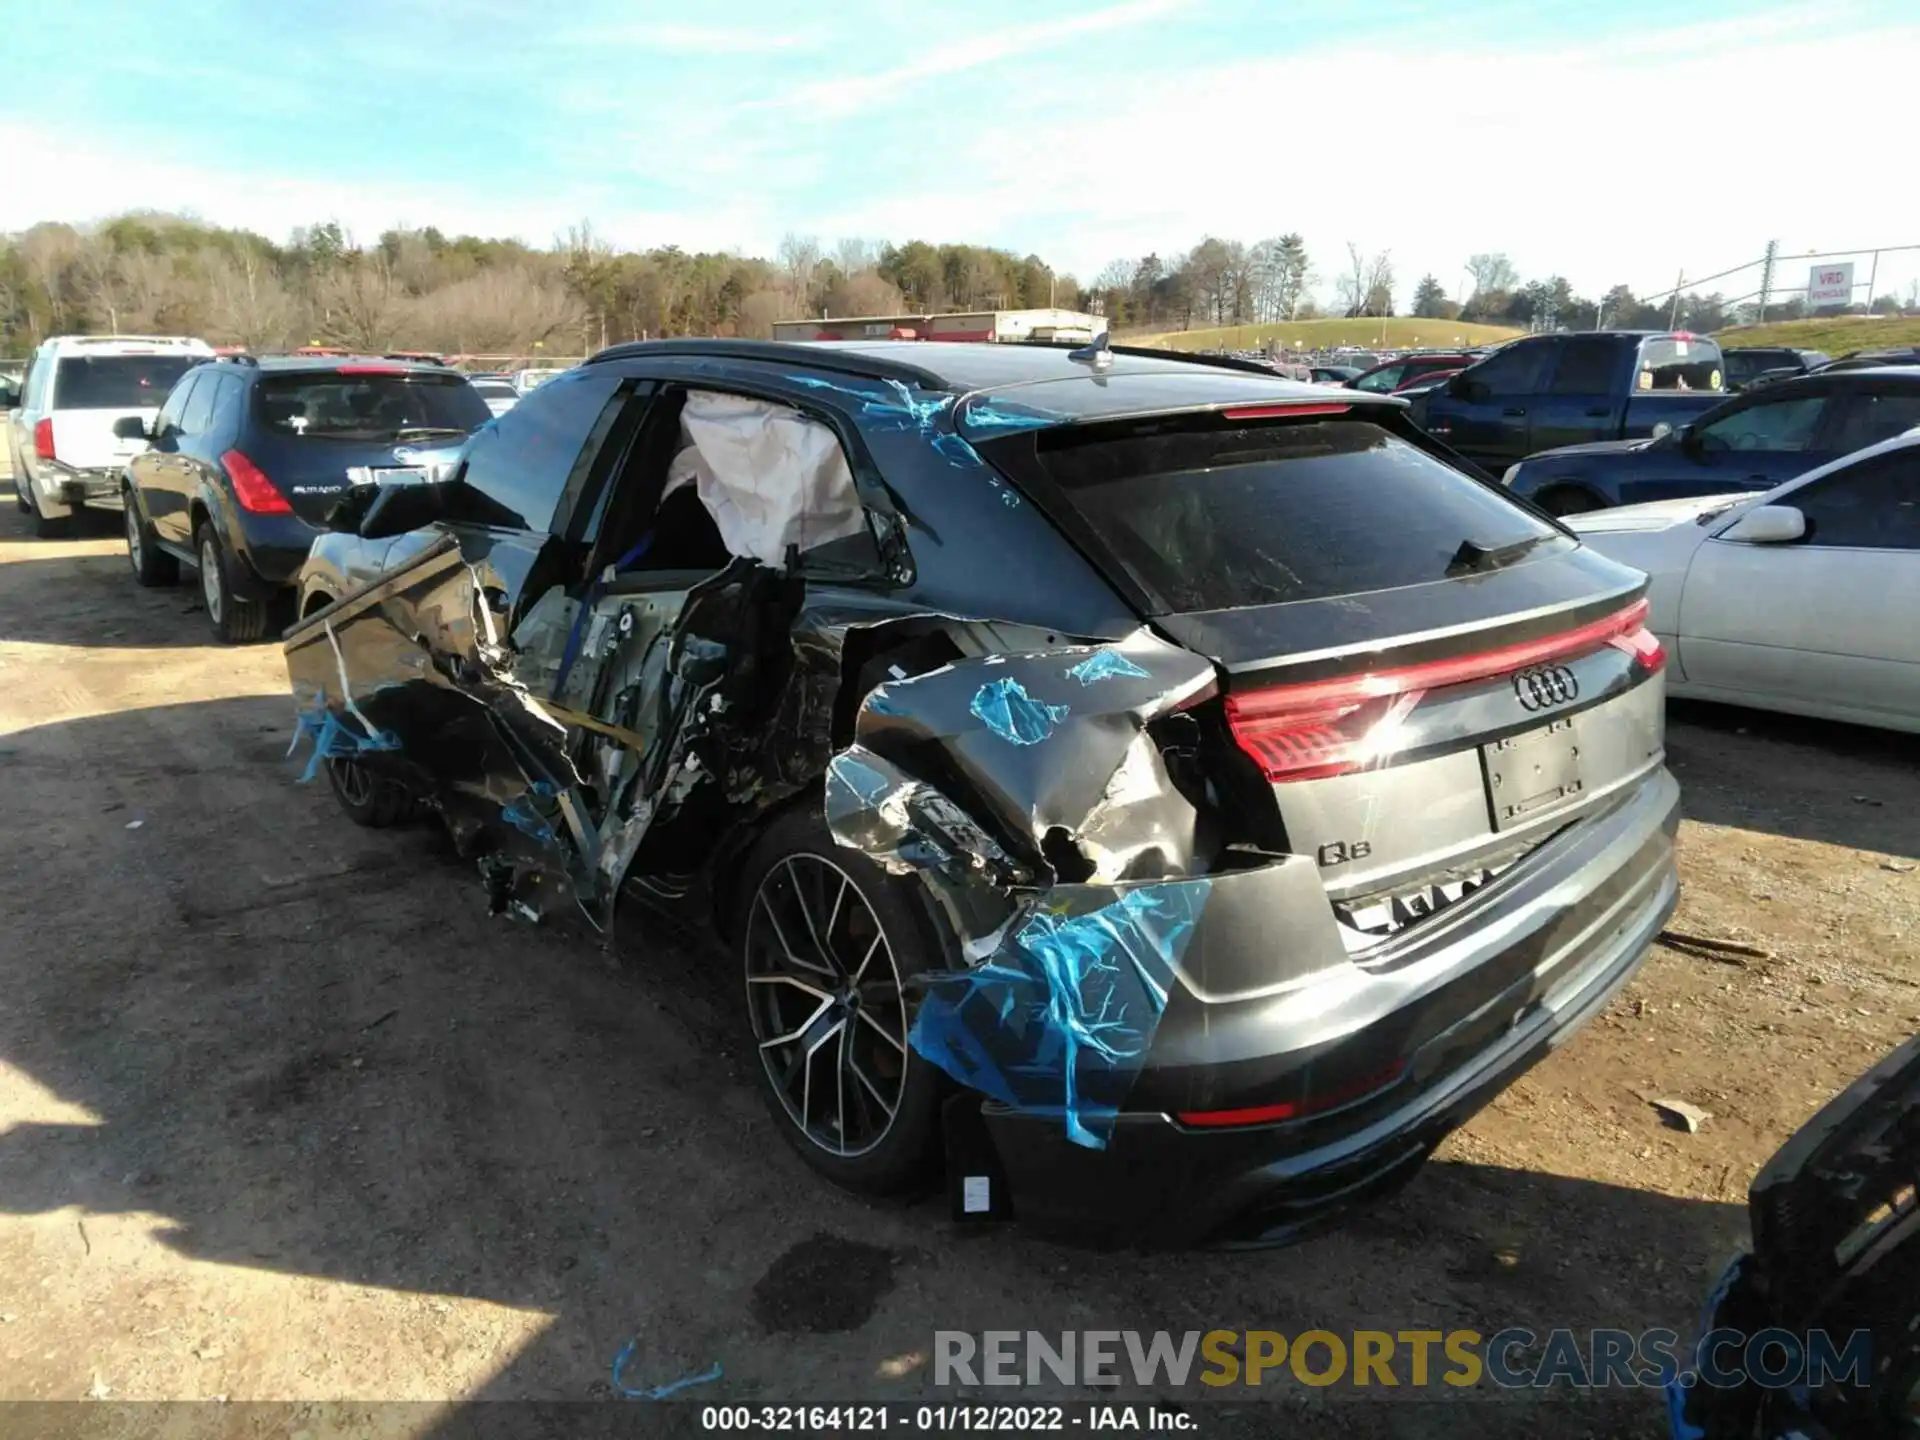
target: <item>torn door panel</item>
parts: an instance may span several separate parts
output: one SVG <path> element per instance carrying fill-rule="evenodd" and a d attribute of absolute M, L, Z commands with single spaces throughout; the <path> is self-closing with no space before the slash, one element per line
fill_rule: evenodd
<path fill-rule="evenodd" d="M 1020 855 L 1044 858 L 1057 879 L 1102 883 L 1193 874 L 1208 867 L 1197 851 L 1200 821 L 1195 804 L 1175 783 L 1150 723 L 1211 695 L 1216 682 L 1212 666 L 1141 631 L 1111 646 L 1070 648 L 965 659 L 932 672 L 879 685 L 864 701 L 854 724 L 857 744 L 916 773 L 925 773 L 929 747 L 980 810 L 976 817 L 989 832 L 1009 838 Z"/>

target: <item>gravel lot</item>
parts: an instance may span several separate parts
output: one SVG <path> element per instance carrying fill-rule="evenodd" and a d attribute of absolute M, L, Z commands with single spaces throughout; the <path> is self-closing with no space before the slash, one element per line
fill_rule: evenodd
<path fill-rule="evenodd" d="M 1686 795 L 1681 930 L 1750 942 L 1768 956 L 1730 965 L 1660 949 L 1609 1012 L 1458 1134 L 1406 1192 L 1323 1240 L 1263 1255 L 1097 1256 L 949 1223 L 943 1201 L 874 1209 L 826 1189 L 778 1140 L 753 1088 L 730 986 L 697 949 L 665 933 L 631 933 L 615 956 L 566 923 L 531 929 L 488 918 L 472 874 L 428 828 L 376 835 L 347 824 L 323 786 L 297 787 L 278 646 L 210 647 L 192 589 L 138 591 L 111 519 L 71 542 L 34 542 L 5 496 L 0 514 L 0 773 L 8 821 L 0 894 L 0 1399 L 434 1401 L 386 1415 L 393 1433 L 456 1432 L 467 1401 L 606 1396 L 613 1356 L 634 1340 L 628 1383 L 657 1383 L 723 1365 L 691 1399 L 757 1402 L 926 1396 L 934 1329 L 1325 1329 L 1689 1325 L 1708 1281 L 1743 1235 L 1746 1181 L 1779 1142 L 1874 1058 L 1920 1027 L 1920 783 L 1910 739 L 1721 710 L 1676 710 L 1669 743 Z M 1202 1433 L 1271 1433 L 1276 1418 L 1312 1415 L 1311 1434 L 1660 1435 L 1657 1395 L 1407 1400 L 1289 1387 L 1207 1422 Z M 1690 1100 L 1712 1115 L 1698 1135 L 1662 1128 L 1648 1096 Z"/>

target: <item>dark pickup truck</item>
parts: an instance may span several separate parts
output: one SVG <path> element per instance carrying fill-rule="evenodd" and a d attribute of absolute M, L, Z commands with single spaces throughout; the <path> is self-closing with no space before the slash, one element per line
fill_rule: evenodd
<path fill-rule="evenodd" d="M 1683 333 L 1605 331 L 1525 337 L 1510 343 L 1411 402 L 1414 421 L 1462 455 L 1496 473 L 1538 451 L 1591 442 L 1639 438 L 1674 430 L 1726 399 L 1723 358 L 1715 341 Z"/>
<path fill-rule="evenodd" d="M 1594 443 L 1537 453 L 1509 468 L 1501 478 L 1511 491 L 1558 515 L 1707 494 L 1766 490 L 1846 454 L 1920 426 L 1920 367 L 1881 366 L 1867 369 L 1818 372 L 1754 388 L 1658 439 Z"/>

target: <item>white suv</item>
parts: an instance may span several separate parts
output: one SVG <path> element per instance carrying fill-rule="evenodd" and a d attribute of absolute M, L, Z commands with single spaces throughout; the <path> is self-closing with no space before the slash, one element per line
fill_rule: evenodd
<path fill-rule="evenodd" d="M 133 415 L 150 422 L 181 375 L 215 353 L 205 340 L 184 337 L 62 336 L 45 340 L 31 357 L 21 400 L 10 427 L 9 446 L 18 506 L 34 518 L 36 534 L 48 538 L 65 532 L 72 509 L 83 506 L 119 510 L 124 462 L 146 447 L 145 441 L 116 436 L 115 421 Z"/>

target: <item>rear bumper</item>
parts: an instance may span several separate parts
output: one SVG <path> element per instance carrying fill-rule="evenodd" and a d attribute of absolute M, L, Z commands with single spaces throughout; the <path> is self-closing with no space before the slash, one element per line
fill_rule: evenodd
<path fill-rule="evenodd" d="M 59 510 L 81 507 L 119 510 L 122 506 L 123 470 L 117 467 L 85 469 L 49 465 L 43 461 L 35 480 L 36 499 L 44 513 L 52 514 Z"/>
<path fill-rule="evenodd" d="M 1209 1030 L 1240 1054 L 1220 1067 L 1216 1087 L 1201 1080 L 1206 1039 L 1176 1038 L 1183 1064 L 1147 1066 L 1104 1151 L 1070 1144 L 1058 1121 L 989 1104 L 982 1113 L 1020 1220 L 1064 1236 L 1146 1248 L 1285 1244 L 1335 1220 L 1346 1210 L 1411 1176 L 1435 1145 L 1599 1010 L 1631 976 L 1678 901 L 1672 839 L 1678 823 L 1678 787 L 1662 768 L 1620 804 L 1549 842 L 1507 882 L 1427 923 L 1435 929 L 1365 982 L 1378 990 L 1377 1004 L 1337 1036 L 1319 1033 L 1310 1017 L 1325 1004 L 1313 984 Z M 1190 1128 L 1151 1100 L 1216 1088 L 1237 1104 L 1258 1103 L 1238 1077 L 1257 1074 L 1272 1086 L 1327 1073 L 1366 1073 L 1398 1070 L 1398 1079 L 1350 1104 L 1284 1123 L 1222 1129 Z M 1242 1049 L 1250 1023 L 1273 1038 L 1267 1054 L 1251 1057 Z M 1394 982 L 1423 972 L 1430 978 L 1417 987 Z"/>
<path fill-rule="evenodd" d="M 283 515 L 249 515 L 237 529 L 235 550 L 243 563 L 231 579 L 235 589 L 248 599 L 271 599 L 296 586 L 313 541 L 323 532 L 299 517 Z"/>

